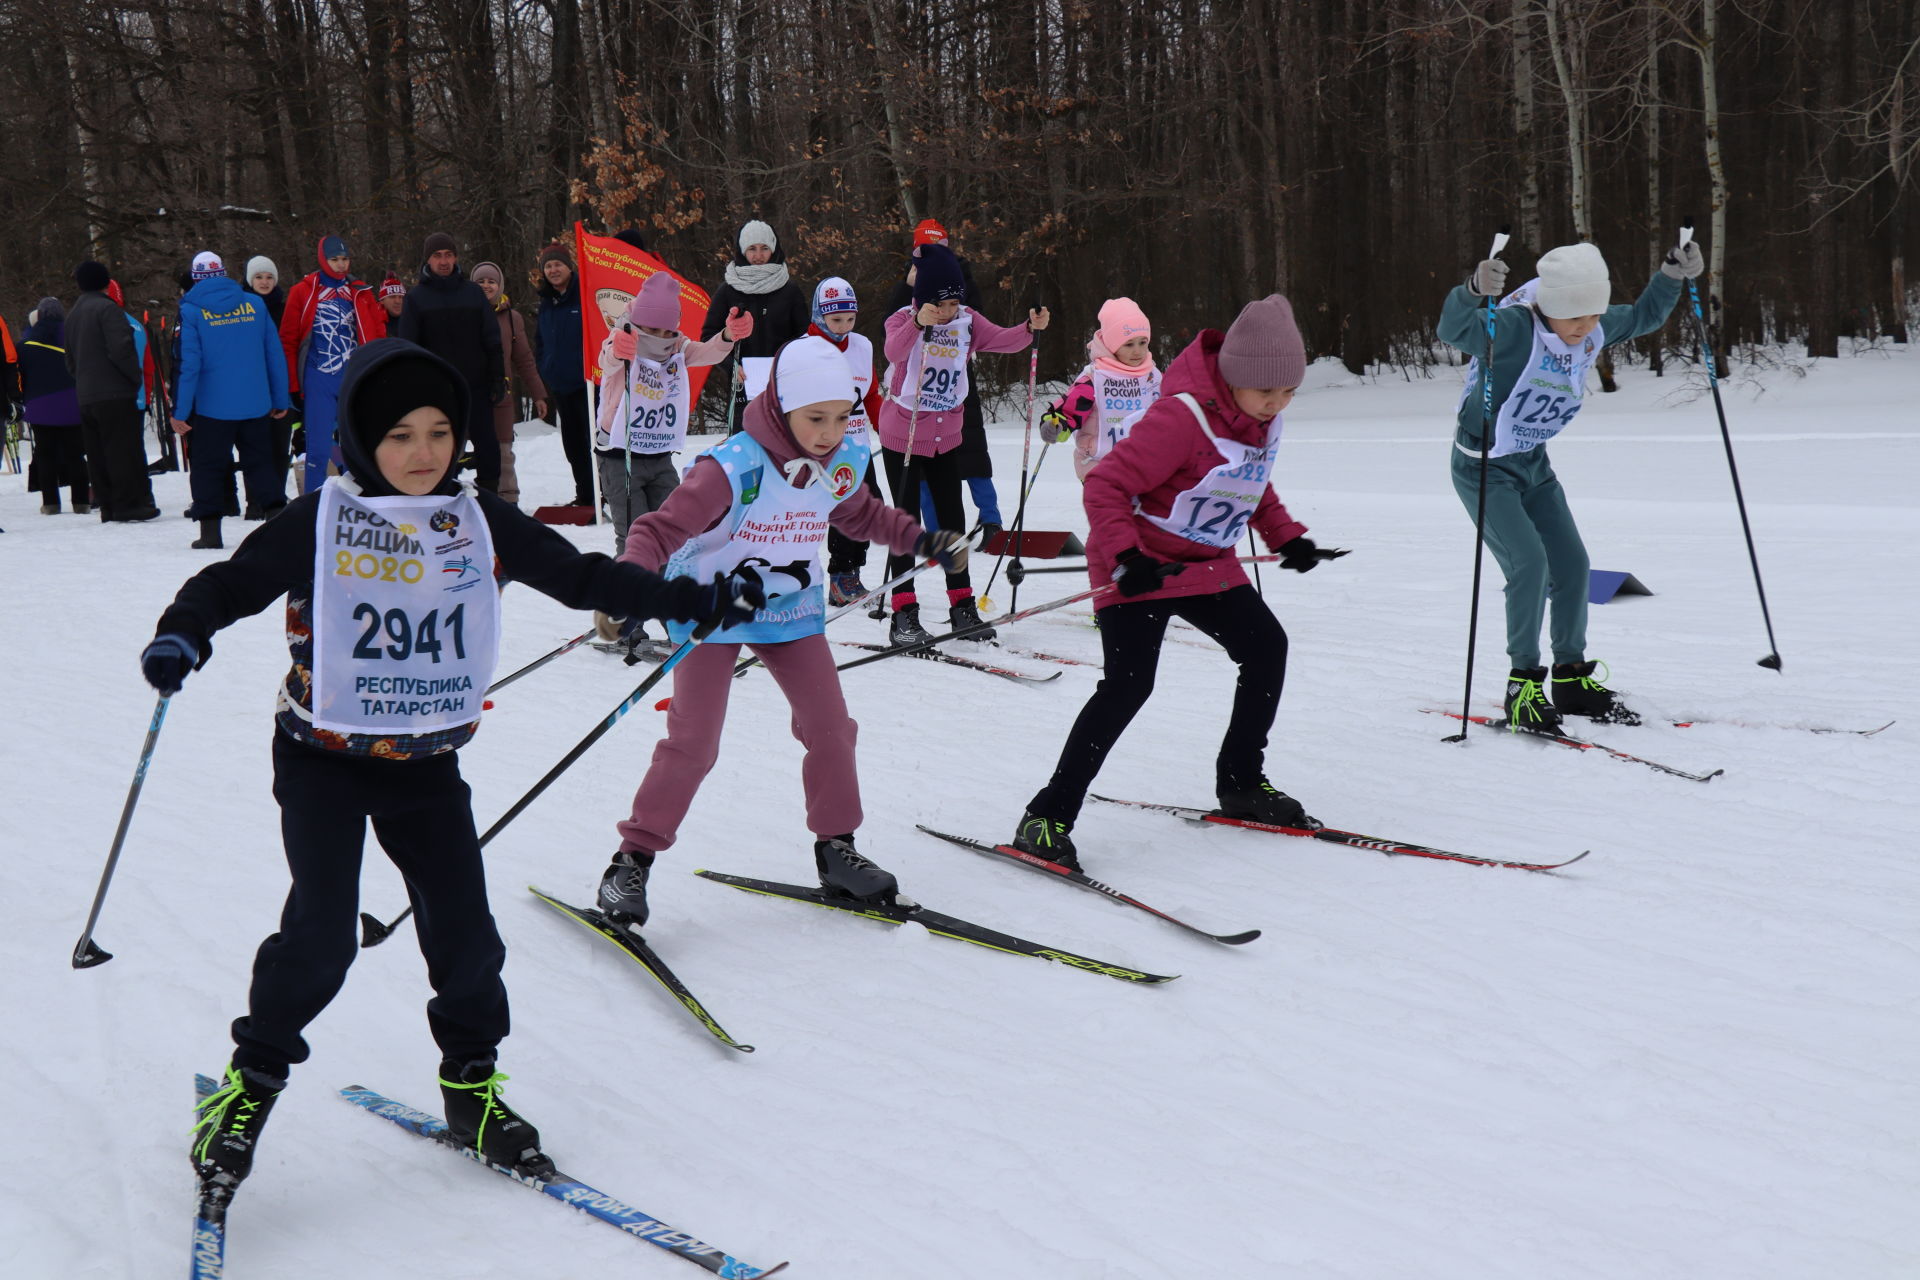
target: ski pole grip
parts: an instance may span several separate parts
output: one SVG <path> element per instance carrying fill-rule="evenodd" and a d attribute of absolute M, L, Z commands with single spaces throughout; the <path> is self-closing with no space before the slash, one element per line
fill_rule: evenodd
<path fill-rule="evenodd" d="M 1497 257 L 1503 250 L 1509 241 L 1511 229 L 1509 225 L 1503 225 L 1493 238 L 1492 246 L 1487 257 Z"/>
<path fill-rule="evenodd" d="M 1689 216 L 1683 219 L 1678 243 L 1682 248 L 1692 241 L 1694 233 L 1694 219 Z"/>

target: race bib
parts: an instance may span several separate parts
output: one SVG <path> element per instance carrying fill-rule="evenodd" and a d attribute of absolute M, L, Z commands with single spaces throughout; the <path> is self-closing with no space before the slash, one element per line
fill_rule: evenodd
<path fill-rule="evenodd" d="M 1183 393 L 1176 397 L 1189 408 L 1223 460 L 1173 501 L 1167 515 L 1161 518 L 1141 512 L 1136 498 L 1135 512 L 1153 525 L 1197 543 L 1219 549 L 1234 546 L 1243 535 L 1267 487 L 1282 423 L 1277 415 L 1269 426 L 1265 443 L 1250 445 L 1217 437 L 1206 420 L 1205 414 L 1191 395 Z"/>
<path fill-rule="evenodd" d="M 1534 321 L 1534 338 L 1526 370 L 1516 381 L 1497 417 L 1491 457 L 1504 457 L 1538 448 L 1566 428 L 1582 407 L 1586 377 L 1604 347 L 1604 331 L 1599 325 L 1580 343 L 1570 346 L 1560 340 L 1544 322 Z"/>
<path fill-rule="evenodd" d="M 626 391 L 626 422 L 625 447 L 628 452 L 639 454 L 678 453 L 685 445 L 690 398 L 685 356 L 679 352 L 662 364 L 637 358 L 630 362 Z"/>
<path fill-rule="evenodd" d="M 424 734 L 477 721 L 498 658 L 499 604 L 490 531 L 476 500 L 468 494 L 368 498 L 349 491 L 333 476 L 323 487 L 317 515 L 313 603 L 312 722 L 318 728 L 346 734 Z"/>
<path fill-rule="evenodd" d="M 959 407 L 965 400 L 969 390 L 968 364 L 972 313 L 963 306 L 951 323 L 929 327 L 922 331 L 920 346 L 906 357 L 908 381 L 896 401 L 911 411 L 917 405 L 919 412 L 944 413 Z"/>
<path fill-rule="evenodd" d="M 1096 458 L 1102 457 L 1129 434 L 1133 426 L 1159 397 L 1160 371 L 1155 367 L 1136 375 L 1123 376 L 1095 365 L 1091 371 L 1091 379 L 1099 425 L 1095 453 Z"/>

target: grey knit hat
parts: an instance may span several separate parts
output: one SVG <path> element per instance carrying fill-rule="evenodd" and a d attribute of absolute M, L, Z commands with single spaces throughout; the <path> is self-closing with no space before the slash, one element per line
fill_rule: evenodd
<path fill-rule="evenodd" d="M 1218 359 L 1220 373 L 1230 386 L 1254 389 L 1298 387 L 1304 379 L 1306 363 L 1303 343 L 1287 298 L 1277 293 L 1246 305 L 1227 332 Z"/>

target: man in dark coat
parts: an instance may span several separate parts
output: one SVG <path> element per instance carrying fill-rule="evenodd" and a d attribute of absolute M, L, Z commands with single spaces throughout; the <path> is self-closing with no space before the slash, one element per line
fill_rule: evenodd
<path fill-rule="evenodd" d="M 142 439 L 145 398 L 143 371 L 145 332 L 106 293 L 112 281 L 106 266 L 91 260 L 78 265 L 73 276 L 81 292 L 64 325 L 65 357 L 81 411 L 83 438 L 95 504 L 103 521 L 122 522 L 141 521 L 157 517 Z"/>
<path fill-rule="evenodd" d="M 394 334 L 427 349 L 448 362 L 460 374 L 470 393 L 466 434 L 477 486 L 491 492 L 498 492 L 500 463 L 498 445 L 493 426 L 493 407 L 506 395 L 505 368 L 495 310 L 478 286 L 466 277 L 459 265 L 455 241 L 445 232 L 434 232 L 425 238 L 419 285 L 408 292 Z"/>

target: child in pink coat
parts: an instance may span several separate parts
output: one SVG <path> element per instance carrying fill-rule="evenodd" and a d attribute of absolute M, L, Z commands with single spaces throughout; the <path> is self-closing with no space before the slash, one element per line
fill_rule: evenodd
<path fill-rule="evenodd" d="M 1070 833 L 1088 788 L 1123 731 L 1151 693 L 1162 641 L 1170 619 L 1180 616 L 1223 646 L 1239 669 L 1231 716 L 1216 762 L 1216 792 L 1224 815 L 1292 827 L 1314 826 L 1299 802 L 1274 788 L 1264 775 L 1264 752 L 1284 681 L 1288 642 L 1283 628 L 1249 581 L 1235 554 L 1249 524 L 1286 567 L 1305 573 L 1325 558 L 1277 498 L 1269 482 L 1281 432 L 1281 414 L 1305 376 L 1305 351 L 1287 299 L 1276 294 L 1247 306 L 1226 333 L 1205 329 L 1167 369 L 1159 399 L 1085 477 L 1083 500 L 1090 524 L 1088 560 L 1092 585 L 1117 587 L 1098 602 L 1105 674 L 1069 734 L 1048 784 L 1029 802 L 1012 844 L 1025 851 L 1080 869 Z"/>
<path fill-rule="evenodd" d="M 916 511 L 922 480 L 929 486 L 938 523 L 949 529 L 964 529 L 966 520 L 961 494 L 962 480 L 954 451 L 960 446 L 971 356 L 975 353 L 1024 351 L 1048 322 L 1047 309 L 1032 310 L 1024 325 L 1003 329 L 963 304 L 966 283 L 958 261 L 944 245 L 930 243 L 917 248 L 913 277 L 913 304 L 894 313 L 885 323 L 885 355 L 889 362 L 887 394 L 878 425 L 889 487 L 897 507 L 910 514 Z M 909 583 L 894 591 L 891 642 L 896 646 L 921 642 L 931 638 L 920 620 L 914 587 Z M 957 629 L 981 622 L 965 567 L 946 574 L 950 626 Z M 888 562 L 887 575 L 893 578 L 910 566 L 910 558 L 897 555 Z M 969 638 L 988 641 L 995 633 L 988 628 Z"/>
<path fill-rule="evenodd" d="M 1146 315 L 1131 298 L 1109 299 L 1098 311 L 1099 326 L 1088 344 L 1089 363 L 1072 386 L 1041 418 L 1054 433 L 1055 444 L 1074 439 L 1074 469 L 1082 482 L 1095 463 L 1121 441 L 1159 397 L 1162 376 L 1151 355 L 1151 327 Z"/>
<path fill-rule="evenodd" d="M 658 742 L 628 818 L 617 825 L 622 842 L 597 891 L 601 909 L 623 924 L 645 923 L 647 873 L 658 851 L 670 847 L 700 785 L 716 760 L 736 663 L 743 642 L 766 668 L 791 703 L 793 733 L 806 749 L 802 772 L 818 875 L 826 888 L 863 900 L 892 900 L 895 878 L 862 856 L 853 845 L 862 814 L 855 760 L 856 723 L 849 716 L 824 630 L 824 579 L 819 550 L 831 528 L 858 540 L 883 542 L 911 558 L 933 556 L 952 572 L 965 572 L 966 546 L 962 534 L 925 532 L 911 515 L 891 508 L 862 483 L 870 451 L 865 441 L 845 438 L 856 395 L 853 376 L 842 352 L 823 338 L 802 337 L 779 350 L 766 389 L 747 406 L 742 431 L 703 452 L 659 510 L 635 519 L 620 560 L 643 566 L 683 565 L 706 575 L 738 575 L 759 580 L 767 601 L 751 620 L 702 643 L 674 668 L 666 736 Z M 690 627 L 670 630 L 675 643 L 686 640 Z M 773 782 L 763 771 L 755 786 Z"/>

